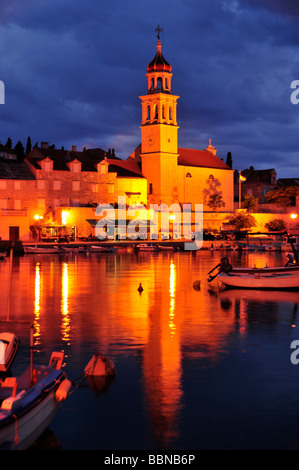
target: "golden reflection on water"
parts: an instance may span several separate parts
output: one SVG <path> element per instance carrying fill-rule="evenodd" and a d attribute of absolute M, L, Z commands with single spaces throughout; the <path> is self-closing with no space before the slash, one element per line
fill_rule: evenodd
<path fill-rule="evenodd" d="M 69 284 L 68 265 L 65 261 L 62 266 L 61 299 L 61 313 L 62 317 L 61 332 L 62 340 L 67 342 L 70 338 L 70 327 L 69 308 L 68 304 L 69 300 Z"/>
<path fill-rule="evenodd" d="M 35 264 L 35 287 L 34 292 L 35 290 L 34 307 L 34 332 L 35 344 L 39 344 L 40 334 L 40 322 L 39 324 L 41 305 L 40 306 L 41 298 L 41 270 L 40 263 Z"/>
<path fill-rule="evenodd" d="M 179 433 L 179 420 L 184 401 L 182 382 L 182 359 L 216 361 L 229 349 L 235 331 L 241 338 L 248 333 L 248 290 L 244 295 L 227 293 L 222 293 L 216 288 L 212 291 L 204 280 L 199 291 L 192 289 L 193 281 L 204 276 L 220 260 L 209 253 L 200 253 L 195 256 L 191 254 L 156 255 L 150 254 L 139 256 L 129 254 L 125 255 L 66 256 L 60 260 L 49 258 L 35 264 L 34 323 L 37 337 L 44 342 L 57 336 L 68 345 L 73 344 L 77 347 L 83 342 L 90 341 L 97 342 L 103 353 L 112 353 L 117 356 L 124 352 L 129 355 L 137 353 L 141 360 L 145 404 L 153 432 L 158 441 L 166 446 L 177 438 Z M 265 265 L 265 260 L 260 254 L 256 262 Z M 137 289 L 140 281 L 144 290 L 140 295 Z M 44 338 L 41 338 L 41 324 L 43 329 Z M 60 323 L 60 332 L 56 331 Z"/>

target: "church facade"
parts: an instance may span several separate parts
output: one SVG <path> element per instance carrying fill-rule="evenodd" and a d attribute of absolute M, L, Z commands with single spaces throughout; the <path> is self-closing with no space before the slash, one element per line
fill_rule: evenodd
<path fill-rule="evenodd" d="M 146 76 L 147 82 L 147 94 L 140 96 L 142 112 L 141 129 L 141 143 L 132 153 L 127 160 L 138 162 L 140 166 L 142 175 L 147 179 L 148 204 L 165 204 L 170 205 L 174 203 L 191 204 L 194 211 L 195 204 L 203 204 L 204 211 L 233 212 L 234 208 L 233 181 L 233 170 L 229 167 L 216 155 L 217 151 L 212 145 L 210 139 L 209 144 L 205 150 L 182 148 L 178 146 L 177 102 L 180 97 L 171 93 L 172 67 L 163 56 L 160 38 L 158 33 L 157 48 L 156 53 L 152 61 L 148 64 Z"/>

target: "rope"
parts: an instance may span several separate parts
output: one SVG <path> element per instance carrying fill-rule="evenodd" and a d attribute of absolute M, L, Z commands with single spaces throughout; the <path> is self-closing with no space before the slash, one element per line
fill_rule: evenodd
<path fill-rule="evenodd" d="M 14 418 L 15 422 L 15 435 L 14 440 L 15 444 L 18 444 L 19 442 L 19 438 L 17 432 L 17 417 L 14 413 L 12 416 Z"/>

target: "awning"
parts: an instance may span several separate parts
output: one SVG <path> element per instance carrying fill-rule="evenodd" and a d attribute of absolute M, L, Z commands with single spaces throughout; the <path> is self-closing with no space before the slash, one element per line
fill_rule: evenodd
<path fill-rule="evenodd" d="M 123 225 L 127 225 L 131 222 L 135 221 L 138 225 L 143 226 L 152 227 L 157 226 L 156 224 L 152 223 L 149 222 L 151 221 L 145 220 L 128 219 L 124 220 L 98 219 L 86 219 L 86 220 L 92 227 L 96 227 L 97 223 L 103 220 L 105 221 L 105 224 L 110 225 L 115 225 L 115 227 L 121 226 Z"/>

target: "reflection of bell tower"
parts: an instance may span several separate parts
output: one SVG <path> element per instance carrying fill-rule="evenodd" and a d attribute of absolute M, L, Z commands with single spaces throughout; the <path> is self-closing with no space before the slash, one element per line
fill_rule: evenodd
<path fill-rule="evenodd" d="M 147 67 L 147 95 L 140 96 L 142 108 L 141 143 L 142 172 L 148 181 L 148 193 L 150 202 L 171 204 L 174 201 L 172 196 L 175 192 L 177 188 L 177 166 L 178 148 L 176 110 L 178 96 L 171 95 L 171 65 L 164 59 L 161 50 L 160 34 L 161 30 L 159 26 L 156 30 L 158 32 L 157 51 L 154 58 Z"/>

